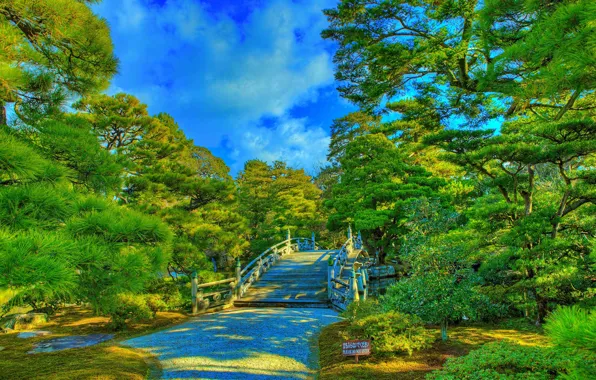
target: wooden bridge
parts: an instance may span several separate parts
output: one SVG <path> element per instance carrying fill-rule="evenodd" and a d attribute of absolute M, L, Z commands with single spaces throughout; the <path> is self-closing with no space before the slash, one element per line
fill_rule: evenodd
<path fill-rule="evenodd" d="M 192 278 L 193 306 L 193 314 L 219 310 L 232 306 L 241 307 L 300 307 L 319 308 L 333 307 L 342 311 L 352 302 L 367 297 L 368 269 L 372 262 L 366 251 L 362 249 L 361 235 L 353 236 L 350 228 L 347 240 L 340 249 L 332 250 L 323 249 L 317 245 L 313 234 L 312 238 L 291 238 L 289 231 L 286 240 L 267 249 L 244 267 L 237 260 L 236 276 L 223 280 L 198 285 L 196 275 Z"/>

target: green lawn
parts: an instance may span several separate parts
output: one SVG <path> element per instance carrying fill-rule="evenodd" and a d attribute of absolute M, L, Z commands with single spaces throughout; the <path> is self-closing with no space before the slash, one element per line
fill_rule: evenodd
<path fill-rule="evenodd" d="M 0 353 L 0 379 L 145 379 L 149 373 L 159 373 L 159 364 L 152 356 L 141 351 L 119 345 L 119 342 L 129 337 L 161 329 L 184 321 L 187 317 L 181 313 L 165 312 L 158 313 L 155 319 L 147 322 L 134 324 L 125 332 L 117 333 L 115 339 L 91 347 L 31 355 L 27 354 L 36 342 L 53 337 L 97 333 L 112 333 L 108 326 L 109 318 L 93 316 L 89 309 L 71 307 L 65 309 L 52 318 L 49 323 L 38 328 L 51 331 L 53 335 L 37 338 L 23 339 L 17 338 L 17 333 L 0 334 L 0 346 L 5 348 Z"/>
<path fill-rule="evenodd" d="M 530 326 L 526 328 L 504 326 L 480 325 L 450 328 L 448 342 L 441 342 L 437 328 L 437 340 L 431 348 L 416 352 L 411 356 L 405 354 L 392 357 L 379 357 L 374 354 L 374 341 L 372 355 L 368 357 L 360 357 L 360 363 L 355 363 L 354 357 L 343 357 L 341 353 L 341 344 L 347 338 L 345 332 L 348 322 L 339 322 L 324 328 L 319 338 L 321 376 L 321 380 L 330 379 L 354 380 L 369 379 L 381 380 L 386 379 L 423 379 L 428 372 L 441 368 L 447 358 L 465 355 L 471 350 L 479 347 L 484 343 L 496 340 L 505 340 L 524 345 L 539 346 L 547 345 L 547 340 L 538 330 Z"/>

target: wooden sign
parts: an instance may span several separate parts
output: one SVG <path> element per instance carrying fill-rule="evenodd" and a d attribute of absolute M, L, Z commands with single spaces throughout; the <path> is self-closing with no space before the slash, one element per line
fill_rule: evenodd
<path fill-rule="evenodd" d="M 356 363 L 358 361 L 358 357 L 361 356 L 370 355 L 371 351 L 371 340 L 351 340 L 343 343 L 342 346 L 342 352 L 344 356 L 355 356 Z"/>

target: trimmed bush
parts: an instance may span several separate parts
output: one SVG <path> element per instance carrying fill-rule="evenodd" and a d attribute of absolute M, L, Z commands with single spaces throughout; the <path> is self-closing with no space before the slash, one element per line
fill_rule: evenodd
<path fill-rule="evenodd" d="M 355 302 L 350 303 L 345 311 L 341 313 L 341 317 L 345 318 L 352 323 L 357 320 L 373 315 L 377 314 L 382 313 L 382 308 L 378 300 L 374 299 L 368 299 L 363 301 Z"/>
<path fill-rule="evenodd" d="M 145 295 L 145 301 L 147 305 L 151 311 L 154 317 L 157 312 L 167 310 L 168 306 L 161 297 L 160 295 L 156 294 L 147 294 L 149 295 Z"/>
<path fill-rule="evenodd" d="M 148 293 L 157 294 L 166 305 L 166 310 L 172 310 L 181 309 L 183 301 L 182 299 L 181 288 L 184 292 L 190 294 L 190 290 L 186 290 L 183 286 L 184 284 L 179 283 L 166 278 L 159 278 L 152 280 L 147 290 Z"/>
<path fill-rule="evenodd" d="M 128 293 L 121 293 L 113 296 L 107 297 L 103 300 L 103 312 L 111 317 L 111 325 L 114 330 L 122 330 L 126 328 L 128 323 L 140 321 L 153 318 L 154 315 L 148 305 L 145 297 L 141 295 L 136 295 Z"/>
<path fill-rule="evenodd" d="M 570 365 L 570 359 L 551 348 L 531 347 L 517 345 L 505 342 L 492 342 L 484 345 L 478 350 L 471 351 L 468 355 L 457 358 L 448 359 L 443 369 L 427 375 L 427 379 L 432 380 L 501 379 L 553 379 L 561 374 L 565 374 Z"/>
<path fill-rule="evenodd" d="M 429 346 L 434 340 L 434 334 L 430 331 L 424 328 L 422 321 L 417 316 L 391 311 L 386 313 L 370 315 L 354 321 L 348 328 L 348 333 L 352 339 L 371 339 L 373 342 L 373 349 L 382 354 L 388 354 L 396 352 L 407 352 L 410 356 L 414 350 L 418 350 Z"/>

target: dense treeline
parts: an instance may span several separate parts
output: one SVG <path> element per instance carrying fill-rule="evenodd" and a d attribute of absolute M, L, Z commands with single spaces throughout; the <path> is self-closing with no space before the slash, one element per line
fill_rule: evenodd
<path fill-rule="evenodd" d="M 321 234 L 325 222 L 320 213 L 320 192 L 303 170 L 292 169 L 280 162 L 269 165 L 259 161 L 249 161 L 236 183 L 224 161 L 188 139 L 172 117 L 164 113 L 150 116 L 147 106 L 131 95 L 121 93 L 111 96 L 103 94 L 118 67 L 106 21 L 93 14 L 87 1 L 65 0 L 51 1 L 1 0 L 0 8 L 0 166 L 0 289 L 11 288 L 15 295 L 2 307 L 5 313 L 15 306 L 26 306 L 51 313 L 66 303 L 89 303 L 96 312 L 112 315 L 116 327 L 121 327 L 127 319 L 147 316 L 148 307 L 152 309 L 185 307 L 189 300 L 188 277 L 195 271 L 201 281 L 210 281 L 229 273 L 236 259 L 247 260 L 260 250 L 284 238 L 288 229 L 295 235 L 310 236 L 311 230 Z"/>
<path fill-rule="evenodd" d="M 596 57 L 596 2 L 587 0 L 561 1 L 443 1 L 343 0 L 335 8 L 324 11 L 330 23 L 322 35 L 338 44 L 335 60 L 340 94 L 360 106 L 360 111 L 334 121 L 328 167 L 322 172 L 330 229 L 340 229 L 352 222 L 362 233 L 365 246 L 382 262 L 396 265 L 401 278 L 382 300 L 383 309 L 415 314 L 427 323 L 440 324 L 446 340 L 448 324 L 466 319 L 496 320 L 500 318 L 525 317 L 541 325 L 558 306 L 579 305 L 559 312 L 550 324 L 579 348 L 594 352 L 594 342 L 573 340 L 581 324 L 583 333 L 594 335 L 594 310 L 595 305 L 596 251 L 594 246 L 596 226 Z M 585 367 L 578 378 L 588 378 Z M 451 372 L 458 378 L 466 372 Z"/>

